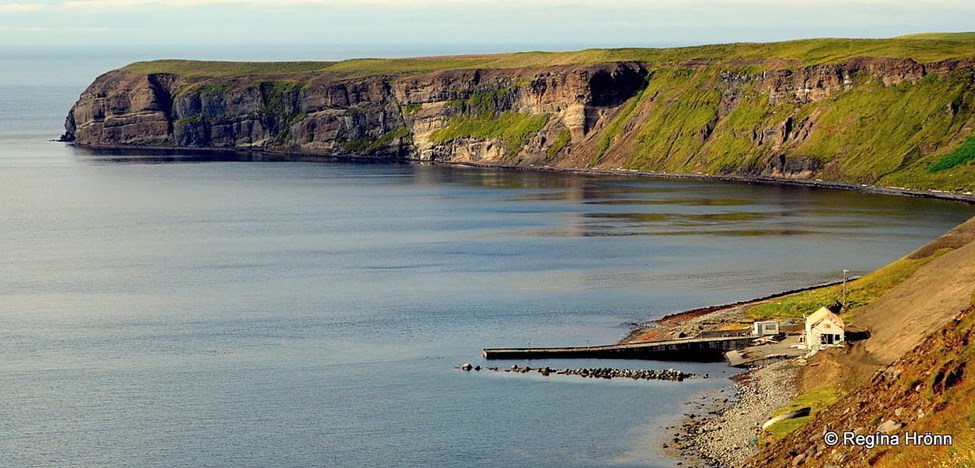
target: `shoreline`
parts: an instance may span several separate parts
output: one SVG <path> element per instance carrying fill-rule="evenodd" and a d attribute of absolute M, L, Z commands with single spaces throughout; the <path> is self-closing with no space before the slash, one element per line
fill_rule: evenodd
<path fill-rule="evenodd" d="M 629 322 L 636 327 L 627 336 L 620 340 L 619 344 L 644 341 L 657 341 L 653 339 L 646 339 L 647 336 L 652 337 L 660 332 L 666 331 L 668 327 L 676 327 L 696 319 L 707 320 L 712 315 L 720 316 L 724 312 L 733 312 L 739 308 L 755 305 L 779 298 L 794 294 L 842 284 L 843 279 L 819 284 L 797 288 L 771 294 L 757 298 L 718 305 L 707 306 L 669 314 L 657 319 L 641 322 Z M 847 279 L 848 284 L 860 278 L 860 276 L 853 276 Z"/>
<path fill-rule="evenodd" d="M 396 158 L 347 155 L 333 155 L 253 148 L 198 148 L 171 146 L 122 145 L 102 146 L 85 145 L 63 140 L 51 140 L 95 153 L 108 152 L 140 151 L 158 153 L 164 156 L 175 156 L 171 153 L 188 153 L 200 155 L 217 154 L 244 156 L 255 161 L 346 162 L 387 164 L 407 164 L 452 166 L 546 173 L 569 174 L 587 176 L 617 176 L 671 180 L 693 180 L 765 185 L 836 189 L 865 193 L 945 200 L 975 205 L 975 192 L 953 192 L 930 189 L 926 190 L 841 182 L 818 179 L 795 179 L 756 175 L 715 175 L 699 173 L 678 173 L 651 171 L 640 171 L 632 169 L 595 169 L 529 165 L 525 166 L 468 162 L 428 161 L 409 158 Z"/>
<path fill-rule="evenodd" d="M 686 466 L 699 467 L 726 467 L 743 466 L 758 453 L 757 439 L 761 436 L 761 427 L 775 410 L 788 405 L 800 393 L 799 377 L 801 368 L 796 359 L 787 359 L 751 367 L 731 377 L 732 385 L 709 391 L 685 402 L 689 409 L 682 411 L 679 424 L 664 428 L 667 434 L 662 453 Z M 621 343 L 639 339 L 659 339 L 682 332 L 692 333 L 736 323 L 742 318 L 747 307 L 780 297 L 843 283 L 838 281 L 784 291 L 759 298 L 726 304 L 705 307 L 669 314 L 661 318 L 645 322 L 643 326 L 631 332 Z M 735 369 L 727 363 L 729 370 Z"/>
<path fill-rule="evenodd" d="M 734 387 L 715 390 L 702 395 L 696 403 L 696 410 L 686 414 L 679 425 L 668 428 L 673 431 L 672 442 L 665 444 L 664 449 L 668 455 L 690 466 L 709 466 L 726 467 L 745 466 L 758 452 L 757 440 L 761 434 L 761 427 L 770 417 L 766 413 L 788 405 L 799 394 L 798 377 L 801 369 L 792 359 L 759 366 L 731 377 L 735 383 Z"/>

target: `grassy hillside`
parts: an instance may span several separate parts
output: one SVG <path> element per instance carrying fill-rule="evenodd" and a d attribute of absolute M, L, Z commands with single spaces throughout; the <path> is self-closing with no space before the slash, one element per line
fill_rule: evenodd
<path fill-rule="evenodd" d="M 839 38 L 813 39 L 768 43 L 737 43 L 660 49 L 650 48 L 590 49 L 572 52 L 528 52 L 507 54 L 389 59 L 364 58 L 335 62 L 231 62 L 164 60 L 134 63 L 124 68 L 129 71 L 140 73 L 170 73 L 187 76 L 208 77 L 227 77 L 272 74 L 289 74 L 313 72 L 326 72 L 352 76 L 364 76 L 384 74 L 413 74 L 440 70 L 478 68 L 505 69 L 562 65 L 583 65 L 622 61 L 637 61 L 655 64 L 675 64 L 694 60 L 725 63 L 744 63 L 762 70 L 776 60 L 794 61 L 800 65 L 834 63 L 858 56 L 910 58 L 923 63 L 959 58 L 975 58 L 975 33 L 941 33 L 915 35 L 884 39 L 843 39 Z"/>

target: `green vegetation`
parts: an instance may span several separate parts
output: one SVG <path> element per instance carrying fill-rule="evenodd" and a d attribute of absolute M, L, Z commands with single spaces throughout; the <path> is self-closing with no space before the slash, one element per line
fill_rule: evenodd
<path fill-rule="evenodd" d="M 965 121 L 945 111 L 946 104 L 959 99 L 970 102 L 974 99 L 973 90 L 967 81 L 957 73 L 943 75 L 931 74 L 916 83 L 903 83 L 896 86 L 884 86 L 877 81 L 871 81 L 831 99 L 816 104 L 822 113 L 817 120 L 819 130 L 800 146 L 804 152 L 826 156 L 837 156 L 843 173 L 854 180 L 874 182 L 896 171 L 918 181 L 925 171 L 915 164 L 922 153 L 918 148 L 934 148 L 965 126 Z"/>
<path fill-rule="evenodd" d="M 263 97 L 272 96 L 280 96 L 289 93 L 295 93 L 301 90 L 304 85 L 302 82 L 291 80 L 263 80 L 252 83 L 247 87 L 254 89 L 259 89 Z"/>
<path fill-rule="evenodd" d="M 738 63 L 751 60 L 759 68 L 767 59 L 781 59 L 795 61 L 801 65 L 834 63 L 860 56 L 911 58 L 920 62 L 931 62 L 955 58 L 975 58 L 975 33 L 907 35 L 888 39 L 813 39 L 768 43 L 738 43 L 659 49 L 643 48 L 593 49 L 570 52 L 530 52 L 506 54 L 394 59 L 356 59 L 339 62 L 230 62 L 167 60 L 134 63 L 125 67 L 127 71 L 147 74 L 166 73 L 192 77 L 238 77 L 262 75 L 278 75 L 327 72 L 345 76 L 365 76 L 389 74 L 415 74 L 441 70 L 478 68 L 503 69 L 565 65 L 581 65 L 623 61 L 638 61 L 656 64 L 674 64 L 692 60 L 720 63 Z"/>
<path fill-rule="evenodd" d="M 505 150 L 508 155 L 513 155 L 518 153 L 530 137 L 540 131 L 547 121 L 548 115 L 533 115 L 510 112 L 506 112 L 498 116 L 481 114 L 473 115 L 467 114 L 452 118 L 447 127 L 435 131 L 431 136 L 431 141 L 438 144 L 456 140 L 462 138 L 488 139 L 497 138 L 505 143 Z"/>
<path fill-rule="evenodd" d="M 184 95 L 211 96 L 224 94 L 234 89 L 234 85 L 227 83 L 208 83 L 199 83 L 186 86 L 177 94 Z"/>
<path fill-rule="evenodd" d="M 645 78 L 643 83 L 637 94 L 628 101 L 620 112 L 613 120 L 603 132 L 597 147 L 597 151 L 590 163 L 590 167 L 597 166 L 622 128 L 624 123 L 626 123 L 635 109 L 648 97 L 647 89 L 652 73 Z"/>
<path fill-rule="evenodd" d="M 784 420 L 773 424 L 767 428 L 767 432 L 775 440 L 781 439 L 807 423 L 820 411 L 836 402 L 839 396 L 835 390 L 831 385 L 825 385 L 808 390 L 799 395 L 788 405 L 775 411 L 772 416 L 777 416 L 806 407 L 811 407 L 810 415 L 806 416 Z"/>
<path fill-rule="evenodd" d="M 183 125 L 190 125 L 202 122 L 205 120 L 201 115 L 193 115 L 188 117 L 177 119 L 174 124 L 178 126 Z"/>
<path fill-rule="evenodd" d="M 260 94 L 261 110 L 259 111 L 264 117 L 267 126 L 275 135 L 273 147 L 281 149 L 288 149 L 283 146 L 291 137 L 291 125 L 304 116 L 299 112 L 297 106 L 297 94 L 303 86 L 301 82 L 287 80 L 283 81 L 257 81 L 248 86 L 258 90 Z"/>
<path fill-rule="evenodd" d="M 511 112 L 498 113 L 499 102 L 513 90 L 506 88 L 483 89 L 462 100 L 449 101 L 446 106 L 450 108 L 461 109 L 463 114 L 450 119 L 447 126 L 432 133 L 430 141 L 439 144 L 463 138 L 486 139 L 495 138 L 504 142 L 506 155 L 518 154 L 530 137 L 538 133 L 548 121 L 548 115 L 534 115 Z"/>
<path fill-rule="evenodd" d="M 365 137 L 349 140 L 341 140 L 344 150 L 351 154 L 369 154 L 381 148 L 388 146 L 396 140 L 408 137 L 411 131 L 406 127 L 402 126 L 387 132 L 377 138 Z"/>
<path fill-rule="evenodd" d="M 717 85 L 718 69 L 695 70 L 680 68 L 662 68 L 654 71 L 653 77 L 642 95 L 655 97 L 647 105 L 651 106 L 649 116 L 636 133 L 635 146 L 626 167 L 633 169 L 649 169 L 678 172 L 694 164 L 695 155 L 707 159 L 707 153 L 702 151 L 705 129 L 716 121 L 717 110 L 721 99 L 721 91 Z M 618 125 L 626 122 L 613 122 Z"/>
<path fill-rule="evenodd" d="M 126 66 L 122 69 L 133 73 L 152 74 L 173 74 L 188 77 L 239 77 L 296 74 L 323 71 L 336 62 L 236 62 L 214 61 L 172 60 L 157 60 L 155 61 L 137 62 Z"/>
<path fill-rule="evenodd" d="M 401 111 L 403 114 L 412 115 L 418 113 L 422 108 L 422 104 L 416 103 L 411 103 L 401 107 Z"/>
<path fill-rule="evenodd" d="M 953 151 L 941 159 L 928 170 L 931 172 L 937 172 L 958 167 L 969 163 L 975 162 L 975 137 L 969 137 L 967 140 Z"/>
<path fill-rule="evenodd" d="M 631 146 L 618 149 L 629 157 L 623 166 L 629 169 L 674 172 L 700 172 L 714 174 L 760 172 L 770 159 L 782 154 L 827 171 L 824 178 L 849 182 L 959 191 L 975 190 L 975 154 L 975 143 L 967 142 L 948 156 L 944 144 L 967 130 L 975 101 L 975 90 L 964 70 L 943 74 L 929 74 L 919 81 L 887 85 L 872 77 L 854 76 L 855 87 L 812 102 L 799 103 L 787 95 L 772 103 L 767 90 L 757 90 L 755 82 L 745 81 L 736 86 L 737 99 L 732 107 L 723 102 L 723 72 L 748 76 L 749 70 L 709 68 L 697 70 L 659 66 L 641 96 L 631 100 L 598 136 L 597 151 L 590 164 L 595 165 L 611 150 L 620 128 L 638 125 Z M 794 134 L 801 125 L 810 130 L 798 139 Z M 937 171 L 931 170 L 937 160 L 944 160 Z M 635 114 L 643 116 L 639 122 L 634 121 Z M 950 165 L 953 171 L 942 170 Z"/>
<path fill-rule="evenodd" d="M 916 259 L 907 257 L 898 260 L 857 280 L 847 284 L 847 308 L 843 315 L 844 320 L 850 321 L 852 312 L 872 302 L 891 289 L 905 281 L 920 268 L 936 258 L 946 253 L 952 249 L 940 249 L 925 257 Z M 756 320 L 762 320 L 774 318 L 799 318 L 843 298 L 842 284 L 803 292 L 781 298 L 751 308 L 747 313 Z"/>
<path fill-rule="evenodd" d="M 555 140 L 546 151 L 546 159 L 549 160 L 553 159 L 571 142 L 571 133 L 568 128 L 563 128 L 559 133 Z M 975 296 L 973 296 L 973 300 L 975 300 Z"/>

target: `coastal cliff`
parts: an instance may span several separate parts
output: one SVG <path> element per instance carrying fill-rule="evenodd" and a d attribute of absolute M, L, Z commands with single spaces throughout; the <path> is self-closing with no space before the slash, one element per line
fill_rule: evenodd
<path fill-rule="evenodd" d="M 129 146 L 252 149 L 321 155 L 582 169 L 599 169 L 807 179 L 969 192 L 975 185 L 975 34 L 958 34 L 878 40 L 814 40 L 767 44 L 737 44 L 671 49 L 628 49 L 389 60 L 358 60 L 330 63 L 250 63 L 163 61 L 137 63 L 99 76 L 69 112 L 64 139 L 88 147 Z"/>

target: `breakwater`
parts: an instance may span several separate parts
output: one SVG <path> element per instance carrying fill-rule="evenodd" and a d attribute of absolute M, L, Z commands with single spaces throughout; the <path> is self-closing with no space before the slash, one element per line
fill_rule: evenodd
<path fill-rule="evenodd" d="M 528 366 L 513 365 L 509 368 L 487 367 L 483 369 L 487 371 L 525 374 L 535 372 L 544 376 L 554 375 L 573 375 L 585 378 L 599 378 L 603 379 L 626 378 L 634 380 L 657 380 L 680 381 L 694 377 L 700 377 L 696 374 L 690 373 L 670 368 L 661 370 L 647 369 L 586 368 L 570 369 L 557 369 L 546 366 L 533 368 Z M 458 368 L 464 371 L 481 371 L 482 367 L 465 363 Z M 708 374 L 704 374 L 702 378 L 707 378 Z"/>
<path fill-rule="evenodd" d="M 486 360 L 509 359 L 583 358 L 610 359 L 635 359 L 701 362 L 716 362 L 724 360 L 724 352 L 742 348 L 751 344 L 755 337 L 726 337 L 690 339 L 582 347 L 524 348 L 487 348 L 482 350 L 482 355 Z"/>

